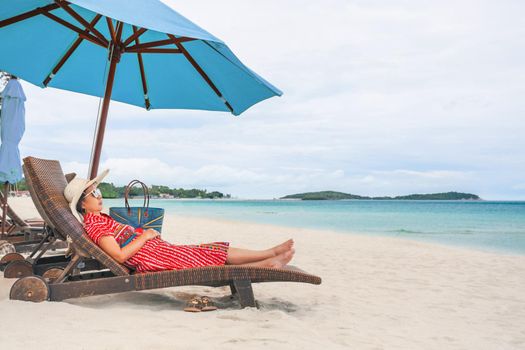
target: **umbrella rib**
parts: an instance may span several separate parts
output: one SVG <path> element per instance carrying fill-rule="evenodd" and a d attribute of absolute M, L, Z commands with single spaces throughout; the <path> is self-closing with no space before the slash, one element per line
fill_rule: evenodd
<path fill-rule="evenodd" d="M 103 47 L 105 48 L 107 47 L 105 43 L 103 42 L 98 38 L 90 34 L 84 34 L 84 31 L 76 26 L 50 13 L 46 12 L 43 15 L 56 22 L 75 32 L 79 34 L 79 36 L 93 43 Z"/>
<path fill-rule="evenodd" d="M 152 48 L 160 46 L 173 45 L 174 43 L 172 39 L 168 39 L 164 40 L 161 40 L 157 41 L 147 42 L 140 44 L 136 44 L 132 46 L 127 47 L 126 50 L 134 50 L 146 48 Z M 197 39 L 192 38 L 182 37 L 181 38 L 177 38 L 177 42 L 182 43 L 180 42 L 184 42 L 193 41 Z"/>
<path fill-rule="evenodd" d="M 115 43 L 121 43 L 121 39 L 124 23 L 119 21 L 118 23 L 117 21 L 116 38 Z"/>
<path fill-rule="evenodd" d="M 115 30 L 113 26 L 112 19 L 108 17 L 106 17 L 106 20 L 108 28 L 111 38 L 113 42 L 116 42 L 116 37 Z"/>
<path fill-rule="evenodd" d="M 147 83 L 145 73 L 142 57 L 141 53 L 137 51 L 137 56 L 140 70 L 142 85 L 144 96 L 146 109 L 149 110 L 151 105 L 150 104 L 150 100 L 149 100 Z M 137 45 L 141 44 L 140 43 L 139 40 L 139 36 L 136 36 L 134 40 Z M 133 31 L 135 35 L 138 32 L 136 27 L 134 25 L 133 27 Z"/>
<path fill-rule="evenodd" d="M 179 49 L 188 61 L 196 70 L 206 82 L 223 102 L 230 111 L 231 113 L 235 113 L 232 107 L 209 77 L 191 55 L 177 39 L 173 34 L 167 34 L 168 36 Z"/>
<path fill-rule="evenodd" d="M 146 48 L 150 48 L 158 46 L 173 45 L 173 42 L 169 39 L 165 39 L 167 40 L 162 40 L 158 41 L 148 42 L 140 44 L 135 40 L 136 44 L 132 46 L 126 47 L 126 50 L 130 49 L 133 50 Z"/>
<path fill-rule="evenodd" d="M 131 35 L 123 42 L 123 46 L 125 47 L 133 41 L 138 38 L 148 30 L 144 28 L 140 28 Z"/>
<path fill-rule="evenodd" d="M 20 14 L 4 20 L 0 21 L 0 28 L 19 22 L 33 17 L 56 9 L 60 7 L 56 4 L 51 4 L 46 6 L 37 8 L 33 10 Z"/>
<path fill-rule="evenodd" d="M 178 54 L 182 53 L 182 51 L 178 49 L 172 48 L 174 49 L 154 48 L 146 48 L 144 49 L 139 49 L 127 50 L 124 52 L 129 53 L 169 53 L 173 54 L 174 53 Z"/>
<path fill-rule="evenodd" d="M 59 4 L 51 4 L 46 6 L 35 9 L 13 17 L 0 21 L 0 28 L 22 21 L 33 17 L 41 14 L 55 21 L 76 32 L 87 40 L 99 45 L 106 47 L 108 45 L 99 38 L 95 36 L 88 34 L 83 34 L 83 30 L 66 21 L 50 13 L 50 11 L 60 8 Z M 104 39 L 106 42 L 108 41 Z"/>
<path fill-rule="evenodd" d="M 72 45 L 57 64 L 52 70 L 52 71 L 46 78 L 43 82 L 43 84 L 46 88 L 49 83 L 75 51 L 84 39 L 85 38 L 79 37 L 75 41 Z M 90 24 L 90 26 L 94 26 L 100 19 L 103 15 L 97 14 L 94 18 Z M 84 31 L 86 34 L 89 32 L 89 28 Z"/>
<path fill-rule="evenodd" d="M 101 40 L 105 45 L 107 47 L 109 43 L 107 39 L 99 31 L 80 15 L 70 7 L 68 3 L 64 1 L 60 0 L 55 0 L 56 5 L 57 4 L 70 15 L 79 22 L 87 29 L 92 32 L 95 36 Z"/>

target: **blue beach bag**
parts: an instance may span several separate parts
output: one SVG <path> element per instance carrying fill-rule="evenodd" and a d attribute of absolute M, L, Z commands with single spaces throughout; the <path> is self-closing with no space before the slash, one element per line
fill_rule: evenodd
<path fill-rule="evenodd" d="M 132 180 L 127 186 L 125 192 L 125 207 L 110 207 L 109 214 L 113 219 L 121 223 L 129 225 L 137 229 L 154 229 L 160 233 L 162 229 L 162 225 L 164 216 L 164 208 L 150 208 L 149 203 L 150 197 L 148 187 L 142 182 L 138 180 Z M 144 201 L 142 207 L 131 207 L 129 204 L 129 192 L 134 185 L 141 185 L 144 193 Z"/>

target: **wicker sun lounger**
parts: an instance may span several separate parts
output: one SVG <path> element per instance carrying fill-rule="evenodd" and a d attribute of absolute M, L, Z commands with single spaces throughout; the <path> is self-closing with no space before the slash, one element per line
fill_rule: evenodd
<path fill-rule="evenodd" d="M 33 157 L 26 157 L 24 161 L 26 177 L 30 178 L 33 188 L 39 194 L 32 199 L 45 211 L 47 217 L 55 228 L 70 239 L 73 256 L 63 271 L 52 279 L 46 279 L 40 276 L 27 276 L 16 281 L 11 288 L 10 299 L 38 302 L 47 300 L 58 301 L 65 299 L 96 295 L 188 285 L 217 286 L 230 286 L 232 294 L 238 297 L 241 307 L 256 306 L 251 283 L 266 282 L 298 282 L 314 284 L 321 284 L 321 278 L 290 266 L 281 269 L 233 266 L 234 265 L 215 266 L 149 273 L 133 273 L 123 265 L 118 263 L 92 242 L 85 232 L 82 226 L 74 217 L 63 194 L 66 183 L 62 170 L 58 161 L 38 159 Z M 90 271 L 80 271 L 79 265 L 91 257 L 101 264 L 101 268 Z"/>
<path fill-rule="evenodd" d="M 65 237 L 61 235 L 52 225 L 47 217 L 45 212 L 38 202 L 34 201 L 36 207 L 40 215 L 45 220 L 40 220 L 44 224 L 39 235 L 35 236 L 30 240 L 13 243 L 17 252 L 4 255 L 0 260 L 0 271 L 4 271 L 4 278 L 18 278 L 35 274 L 39 275 L 43 275 L 50 269 L 56 267 L 64 267 L 70 260 L 62 254 L 56 254 L 52 256 L 44 256 L 45 252 L 52 251 L 56 253 L 56 249 L 64 249 L 68 247 Z M 37 195 L 32 186 L 30 179 L 26 177 L 26 182 L 32 198 Z M 71 181 L 76 175 L 75 173 L 70 173 L 64 176 L 67 182 Z M 20 252 L 29 252 L 31 253 L 25 258 Z M 26 172 L 24 166 L 23 171 Z"/>
<path fill-rule="evenodd" d="M 9 242 L 12 243 L 19 252 L 26 252 L 32 250 L 32 245 L 40 242 L 41 236 L 45 234 L 45 221 L 41 219 L 22 219 L 8 203 L 6 212 L 6 216 L 8 219 L 6 223 L 6 233 L 0 238 Z M 65 175 L 68 182 L 77 175 L 74 173 L 70 173 Z M 3 202 L 4 198 L 4 194 L 0 190 L 0 202 Z M 31 190 L 30 186 L 28 184 L 29 190 Z"/>

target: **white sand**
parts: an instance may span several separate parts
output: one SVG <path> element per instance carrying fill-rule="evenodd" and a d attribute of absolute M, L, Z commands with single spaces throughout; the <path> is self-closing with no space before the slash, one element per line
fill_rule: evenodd
<path fill-rule="evenodd" d="M 295 239 L 297 252 L 293 264 L 324 279 L 321 286 L 292 283 L 254 284 L 254 293 L 262 308 L 238 309 L 238 303 L 229 299 L 229 288 L 184 287 L 92 297 L 59 302 L 28 303 L 8 300 L 9 288 L 14 281 L 0 278 L 0 349 L 23 348 L 55 349 L 64 346 L 85 349 L 134 349 L 143 348 L 166 349 L 224 349 L 269 347 L 276 349 L 525 349 L 525 257 L 490 253 L 398 239 L 371 237 L 330 232 L 169 215 L 165 220 L 163 237 L 177 243 L 193 243 L 223 240 L 231 241 L 234 246 L 264 248 L 291 237 Z M 214 312 L 193 314 L 182 311 L 185 301 L 194 295 L 210 295 L 221 309 Z M 29 199 L 16 198 L 10 201 L 23 217 L 38 216 Z"/>

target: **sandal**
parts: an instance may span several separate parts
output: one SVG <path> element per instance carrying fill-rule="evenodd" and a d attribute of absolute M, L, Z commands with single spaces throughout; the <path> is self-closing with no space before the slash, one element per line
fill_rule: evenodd
<path fill-rule="evenodd" d="M 188 301 L 185 308 L 184 307 L 184 311 L 189 312 L 201 312 L 202 310 L 203 305 L 200 298 L 199 297 L 195 297 Z"/>
<path fill-rule="evenodd" d="M 201 305 L 201 311 L 213 311 L 218 309 L 210 299 L 209 297 L 205 296 L 204 296 L 200 298 Z"/>

